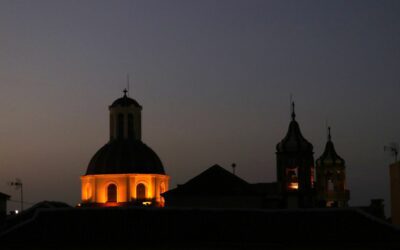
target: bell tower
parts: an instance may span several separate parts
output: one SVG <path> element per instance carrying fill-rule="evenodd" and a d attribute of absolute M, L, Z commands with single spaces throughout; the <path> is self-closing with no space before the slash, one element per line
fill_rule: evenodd
<path fill-rule="evenodd" d="M 325 149 L 322 155 L 317 159 L 316 163 L 317 195 L 318 202 L 320 206 L 325 207 L 347 207 L 350 195 L 349 190 L 346 189 L 346 180 L 345 161 L 336 153 L 334 145 L 332 141 L 331 134 L 331 130 L 329 126 L 328 131 L 328 140 L 326 144 Z"/>
<path fill-rule="evenodd" d="M 304 138 L 300 130 L 299 125 L 296 120 L 295 107 L 294 103 L 292 103 L 291 121 L 286 135 L 276 147 L 277 167 L 277 180 L 280 192 L 284 199 L 283 207 L 291 208 L 306 207 L 312 207 L 314 204 L 314 168 L 313 145 Z"/>

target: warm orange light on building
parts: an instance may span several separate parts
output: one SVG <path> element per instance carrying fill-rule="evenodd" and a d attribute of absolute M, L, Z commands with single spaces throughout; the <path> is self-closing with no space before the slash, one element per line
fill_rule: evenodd
<path fill-rule="evenodd" d="M 129 204 L 129 203 L 139 205 L 164 207 L 164 200 L 161 196 L 161 193 L 168 191 L 169 176 L 158 174 L 104 174 L 100 175 L 89 175 L 81 176 L 82 188 L 82 205 L 98 204 L 102 206 L 119 206 Z"/>
<path fill-rule="evenodd" d="M 298 190 L 299 186 L 298 182 L 291 182 L 293 183 L 289 183 L 288 188 L 289 189 L 294 190 Z"/>

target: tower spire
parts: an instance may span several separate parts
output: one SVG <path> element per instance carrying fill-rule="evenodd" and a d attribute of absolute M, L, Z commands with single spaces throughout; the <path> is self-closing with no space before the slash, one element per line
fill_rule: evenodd
<path fill-rule="evenodd" d="M 328 130 L 328 141 L 331 141 L 331 128 L 329 125 Z"/>
<path fill-rule="evenodd" d="M 294 101 L 292 101 L 291 106 L 291 114 L 292 120 L 295 120 L 296 115 L 295 112 L 295 105 Z"/>

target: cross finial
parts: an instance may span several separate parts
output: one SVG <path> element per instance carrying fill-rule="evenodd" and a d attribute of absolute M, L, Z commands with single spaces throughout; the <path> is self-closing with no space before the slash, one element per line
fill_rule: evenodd
<path fill-rule="evenodd" d="M 125 98 L 127 96 L 127 92 L 128 92 L 126 88 L 123 90 L 124 96 Z"/>
<path fill-rule="evenodd" d="M 295 114 L 295 104 L 296 103 L 292 102 L 292 108 L 291 106 L 292 110 L 292 115 L 291 113 L 292 120 L 295 120 L 296 115 Z"/>

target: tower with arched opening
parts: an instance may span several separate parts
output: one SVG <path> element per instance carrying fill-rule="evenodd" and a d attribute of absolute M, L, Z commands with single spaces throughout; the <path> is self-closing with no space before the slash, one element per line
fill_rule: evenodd
<path fill-rule="evenodd" d="M 281 206 L 292 208 L 303 207 L 312 207 L 314 204 L 314 170 L 313 145 L 304 138 L 300 130 L 300 127 L 295 118 L 296 118 L 294 107 L 294 103 L 292 103 L 292 118 L 286 136 L 276 145 L 277 173 L 277 180 L 279 188 L 279 191 L 283 198 L 285 204 Z"/>
<path fill-rule="evenodd" d="M 345 162 L 336 152 L 331 136 L 330 128 L 328 128 L 328 140 L 326 144 L 325 149 L 321 157 L 317 159 L 316 164 L 316 175 L 318 196 L 317 198 L 320 206 L 325 207 L 347 207 L 350 196 L 350 192 L 346 188 L 346 171 Z"/>
<path fill-rule="evenodd" d="M 163 198 L 160 194 L 168 190 L 169 178 L 165 173 L 163 165 L 160 159 L 154 151 L 141 141 L 141 116 L 142 106 L 135 100 L 127 96 L 127 92 L 124 90 L 124 96 L 114 101 L 109 108 L 110 114 L 110 133 L 109 142 L 99 149 L 95 155 L 91 159 L 85 175 L 81 176 L 82 189 L 82 205 L 87 206 L 127 206 L 131 205 L 144 206 L 164 206 L 164 202 Z"/>

